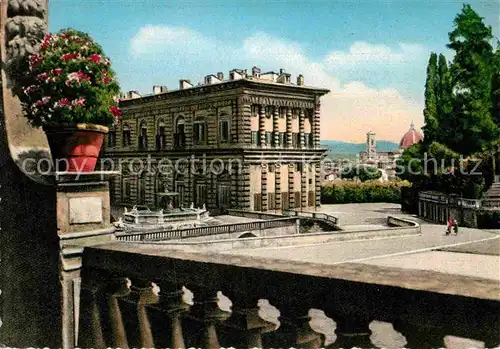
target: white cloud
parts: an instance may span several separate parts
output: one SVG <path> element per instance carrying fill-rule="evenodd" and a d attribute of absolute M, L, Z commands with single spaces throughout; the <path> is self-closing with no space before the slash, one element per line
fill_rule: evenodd
<path fill-rule="evenodd" d="M 171 59 L 178 56 L 184 59 L 186 57 L 197 56 L 207 51 L 215 51 L 217 44 L 214 40 L 208 38 L 197 32 L 185 27 L 171 27 L 156 25 L 148 25 L 141 28 L 131 40 L 130 45 L 130 53 L 134 58 L 147 59 Z"/>
<path fill-rule="evenodd" d="M 145 26 L 133 37 L 130 46 L 130 52 L 138 64 L 139 59 L 156 61 L 155 69 L 163 74 L 177 74 L 187 66 L 193 67 L 198 79 L 209 73 L 214 73 L 210 69 L 220 70 L 224 68 L 249 68 L 255 65 L 265 70 L 276 70 L 283 68 L 294 75 L 303 74 L 306 80 L 306 84 L 330 89 L 331 93 L 322 98 L 322 138 L 363 142 L 367 131 L 372 130 L 377 133 L 377 139 L 398 140 L 405 133 L 413 119 L 416 125 L 423 123 L 422 107 L 407 99 L 395 88 L 374 89 L 361 80 L 342 82 L 329 69 L 333 61 L 335 65 L 360 64 L 372 62 L 391 64 L 404 61 L 424 51 L 420 45 L 400 44 L 397 51 L 383 45 L 374 45 L 362 42 L 354 43 L 349 52 L 333 51 L 325 60 L 315 61 L 310 59 L 298 43 L 277 38 L 264 33 L 258 33 L 246 38 L 241 42 L 223 43 L 186 28 L 177 28 L 158 26 Z M 160 71 L 167 68 L 168 72 Z"/>
<path fill-rule="evenodd" d="M 325 70 L 321 62 L 313 62 L 309 60 L 304 53 L 300 45 L 296 43 L 273 37 L 263 33 L 258 33 L 245 39 L 242 46 L 239 50 L 239 54 L 246 58 L 246 60 L 255 64 L 265 65 L 274 69 L 284 68 L 295 75 L 302 74 L 308 78 L 308 83 L 312 85 L 321 86 L 336 89 L 340 89 L 340 82 L 333 76 L 328 74 Z"/>
<path fill-rule="evenodd" d="M 422 54 L 426 52 L 422 46 L 417 44 L 409 44 L 401 43 L 398 45 L 398 49 L 393 49 L 388 46 L 384 45 L 371 44 L 363 41 L 357 41 L 352 44 L 348 51 L 331 51 L 325 58 L 324 63 L 328 65 L 347 65 L 388 63 L 392 64 L 397 63 L 402 63 L 414 60 Z"/>

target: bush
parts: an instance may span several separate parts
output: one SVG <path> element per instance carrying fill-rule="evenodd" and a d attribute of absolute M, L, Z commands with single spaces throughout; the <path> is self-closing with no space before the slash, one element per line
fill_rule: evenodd
<path fill-rule="evenodd" d="M 396 181 L 390 182 L 368 181 L 364 182 L 348 181 L 336 181 L 334 182 L 325 184 L 322 188 L 322 204 L 329 204 L 354 203 L 373 203 L 377 202 L 400 203 L 401 201 L 401 189 L 410 187 L 410 183 L 406 181 Z"/>

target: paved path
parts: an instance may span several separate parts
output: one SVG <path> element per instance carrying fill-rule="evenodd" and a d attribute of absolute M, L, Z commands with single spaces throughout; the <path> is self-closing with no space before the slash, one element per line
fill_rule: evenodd
<path fill-rule="evenodd" d="M 457 235 L 444 235 L 445 225 L 433 224 L 421 220 L 416 217 L 401 213 L 399 205 L 391 204 L 348 204 L 344 205 L 324 205 L 320 210 L 337 216 L 341 225 L 362 226 L 369 224 L 379 225 L 389 215 L 404 217 L 417 221 L 421 224 L 422 236 L 407 236 L 353 241 L 335 242 L 295 246 L 226 251 L 225 253 L 277 258 L 291 260 L 312 262 L 332 265 L 352 262 L 361 263 L 371 263 L 375 260 L 380 259 L 381 263 L 393 260 L 400 260 L 394 266 L 400 267 L 411 266 L 412 258 L 422 258 L 421 269 L 441 271 L 449 273 L 458 270 L 461 266 L 467 266 L 466 257 L 457 260 L 455 264 L 448 262 L 448 267 L 439 268 L 439 263 L 425 257 L 424 253 L 439 249 L 463 247 L 475 242 L 500 246 L 500 235 L 491 232 L 475 229 L 460 227 Z M 466 275 L 481 277 L 491 277 L 490 268 L 500 269 L 500 258 L 493 259 L 489 258 L 488 266 L 476 269 L 477 275 L 469 271 Z M 401 257 L 417 254 L 418 257 Z M 487 271 L 481 276 L 481 270 Z M 455 256 L 448 255 L 452 260 Z"/>

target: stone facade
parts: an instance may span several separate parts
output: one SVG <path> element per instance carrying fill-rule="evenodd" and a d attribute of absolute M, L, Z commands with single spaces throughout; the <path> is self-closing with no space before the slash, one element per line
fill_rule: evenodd
<path fill-rule="evenodd" d="M 279 78 L 286 73 L 276 74 L 276 81 L 265 80 L 253 68 L 253 75 L 246 75 L 246 71 L 239 71 L 244 76 L 236 79 L 234 72 L 227 82 L 217 78 L 205 79 L 205 84 L 193 87 L 182 79 L 179 90 L 157 93 L 149 96 L 130 98 L 122 101 L 123 120 L 117 128 L 110 131 L 102 159 L 103 168 L 113 166 L 114 171 L 121 162 L 122 177 L 111 184 L 112 203 L 121 205 L 144 204 L 151 206 L 159 206 L 156 193 L 167 190 L 178 192 L 180 204 L 186 207 L 193 203 L 198 207 L 204 204 L 210 209 L 234 208 L 263 211 L 320 206 L 320 161 L 325 157 L 325 150 L 320 148 L 320 99 L 328 90 L 303 86 L 300 80 L 296 86 L 287 80 Z M 141 172 L 141 162 L 144 166 Z"/>

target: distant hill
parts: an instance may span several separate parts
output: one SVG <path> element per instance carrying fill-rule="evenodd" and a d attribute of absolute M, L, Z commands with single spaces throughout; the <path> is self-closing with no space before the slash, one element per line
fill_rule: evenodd
<path fill-rule="evenodd" d="M 354 143 L 332 140 L 321 140 L 321 145 L 329 150 L 329 155 L 333 157 L 353 157 L 360 153 L 358 152 L 366 151 L 366 143 Z M 383 152 L 394 151 L 398 149 L 399 144 L 389 141 L 385 141 L 381 140 L 376 142 L 377 151 Z"/>

